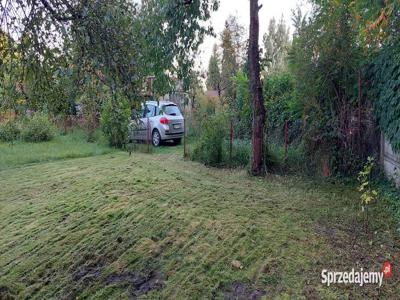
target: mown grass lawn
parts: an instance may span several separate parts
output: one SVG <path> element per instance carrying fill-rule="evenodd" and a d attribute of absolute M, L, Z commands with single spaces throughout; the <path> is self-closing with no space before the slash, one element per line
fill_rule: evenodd
<path fill-rule="evenodd" d="M 0 171 L 0 297 L 14 297 L 18 299 L 119 299 L 139 297 L 153 299 L 191 299 L 226 298 L 230 299 L 267 298 L 348 298 L 383 297 L 395 299 L 400 294 L 399 277 L 399 238 L 392 232 L 393 224 L 382 209 L 378 207 L 373 211 L 371 233 L 364 235 L 358 205 L 358 195 L 353 187 L 294 177 L 269 176 L 262 179 L 250 178 L 244 170 L 220 170 L 206 167 L 197 163 L 183 160 L 179 148 L 158 150 L 151 154 L 134 153 L 129 157 L 126 153 L 120 152 L 91 157 L 45 162 Z M 321 269 L 346 270 L 361 268 L 378 271 L 386 258 L 391 261 L 397 278 L 385 282 L 381 288 L 369 285 L 362 288 L 344 285 L 327 287 L 321 284 Z"/>
<path fill-rule="evenodd" d="M 37 143 L 29 143 L 21 141 L 18 141 L 13 144 L 0 142 L 0 170 L 25 164 L 36 163 L 53 160 L 65 159 L 98 155 L 112 152 L 113 150 L 107 146 L 105 141 L 100 141 L 87 144 L 84 132 L 80 130 L 75 130 L 75 131 L 66 135 L 57 135 L 52 141 Z"/>

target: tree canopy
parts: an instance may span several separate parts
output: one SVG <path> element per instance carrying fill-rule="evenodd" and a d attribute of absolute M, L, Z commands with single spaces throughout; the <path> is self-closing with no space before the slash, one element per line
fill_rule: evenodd
<path fill-rule="evenodd" d="M 90 74 L 94 75 L 112 91 L 119 89 L 128 97 L 132 98 L 140 93 L 144 77 L 150 75 L 156 76 L 155 89 L 160 94 L 166 93 L 171 86 L 171 77 L 175 76 L 184 81 L 189 81 L 189 71 L 193 65 L 194 54 L 206 34 L 212 34 L 212 28 L 208 22 L 211 12 L 218 8 L 218 0 L 163 1 L 145 0 L 139 4 L 126 0 L 113 1 L 109 0 L 99 2 L 82 0 L 70 1 L 47 0 L 31 1 L 1 1 L 1 27 L 14 41 L 21 56 L 19 62 L 22 67 L 20 77 L 25 88 L 29 85 L 28 81 L 34 83 L 42 95 L 54 85 L 54 80 L 63 68 L 73 73 L 72 78 L 80 82 L 92 78 Z"/>
<path fill-rule="evenodd" d="M 207 81 L 206 85 L 209 90 L 215 90 L 219 92 L 220 94 L 221 85 L 221 81 L 220 64 L 217 45 L 214 45 L 212 54 L 209 61 L 207 76 Z"/>
<path fill-rule="evenodd" d="M 286 60 L 288 51 L 290 46 L 290 42 L 289 29 L 285 22 L 283 18 L 280 19 L 278 25 L 275 18 L 272 18 L 269 23 L 268 30 L 263 36 L 264 54 L 264 58 L 267 71 L 269 73 L 276 71 L 282 71 L 286 66 Z"/>

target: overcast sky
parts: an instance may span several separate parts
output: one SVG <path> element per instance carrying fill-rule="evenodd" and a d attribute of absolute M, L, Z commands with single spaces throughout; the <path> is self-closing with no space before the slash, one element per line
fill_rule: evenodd
<path fill-rule="evenodd" d="M 207 37 L 200 49 L 200 56 L 201 68 L 206 71 L 211 54 L 214 43 L 220 43 L 219 36 L 220 32 L 223 30 L 225 21 L 229 15 L 234 15 L 238 16 L 240 23 L 246 27 L 246 34 L 248 34 L 249 18 L 250 11 L 249 6 L 249 0 L 220 0 L 220 6 L 217 12 L 213 13 L 211 20 L 214 29 L 217 34 L 217 38 Z M 269 20 L 273 17 L 278 20 L 282 15 L 288 25 L 292 26 L 291 18 L 293 9 L 294 9 L 299 5 L 303 8 L 307 8 L 307 4 L 306 0 L 259 0 L 259 4 L 263 5 L 259 13 L 260 21 L 260 43 L 264 33 L 267 31 Z"/>

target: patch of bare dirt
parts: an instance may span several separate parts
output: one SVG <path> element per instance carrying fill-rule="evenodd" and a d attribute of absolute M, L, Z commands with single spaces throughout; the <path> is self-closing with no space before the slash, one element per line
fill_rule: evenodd
<path fill-rule="evenodd" d="M 69 215 L 68 212 L 67 214 L 63 214 L 60 218 L 59 223 L 63 223 L 64 222 L 68 219 Z"/>
<path fill-rule="evenodd" d="M 336 250 L 337 255 L 343 258 L 346 258 L 353 263 L 354 266 L 371 266 L 378 261 L 379 262 L 383 262 L 385 258 L 380 257 L 379 253 L 376 253 L 376 248 L 368 245 L 368 241 L 374 239 L 371 235 L 365 233 L 361 224 L 353 220 L 350 224 L 346 225 L 342 224 L 332 224 L 320 222 L 316 224 L 315 231 L 326 238 L 326 239 Z"/>
<path fill-rule="evenodd" d="M 102 267 L 102 265 L 100 264 L 96 264 L 94 265 L 82 266 L 78 268 L 78 270 L 73 273 L 72 277 L 74 281 L 91 281 L 97 279 L 100 275 Z"/>
<path fill-rule="evenodd" d="M 140 273 L 136 272 L 132 272 L 119 274 L 112 274 L 108 276 L 105 280 L 106 284 L 116 284 L 125 286 L 129 286 L 129 298 L 134 299 L 149 292 L 153 290 L 161 290 L 164 286 L 164 279 L 161 273 L 156 271 L 152 271 L 147 274 Z"/>
<path fill-rule="evenodd" d="M 266 292 L 253 286 L 252 284 L 238 281 L 236 281 L 231 284 L 227 286 L 222 289 L 224 299 L 229 299 L 229 300 L 233 299 L 238 300 L 254 300 L 261 299 L 266 293 Z"/>

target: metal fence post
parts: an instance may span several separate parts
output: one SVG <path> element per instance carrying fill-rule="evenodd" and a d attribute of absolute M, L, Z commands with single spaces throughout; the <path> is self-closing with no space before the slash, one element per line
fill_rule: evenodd
<path fill-rule="evenodd" d="M 147 153 L 150 153 L 150 124 L 149 117 L 147 117 Z"/>
<path fill-rule="evenodd" d="M 184 146 L 184 159 L 186 159 L 188 155 L 187 154 L 187 146 L 186 141 L 187 137 L 186 124 L 186 118 L 184 118 L 183 120 L 184 138 L 183 136 L 184 142 L 183 140 Z"/>
<path fill-rule="evenodd" d="M 284 145 L 285 143 L 284 161 L 286 161 L 288 157 L 288 121 L 285 121 L 284 130 Z"/>
<path fill-rule="evenodd" d="M 229 152 L 230 150 L 229 156 L 231 166 L 232 164 L 232 160 L 233 144 L 233 122 L 231 118 L 230 123 L 230 148 Z"/>

